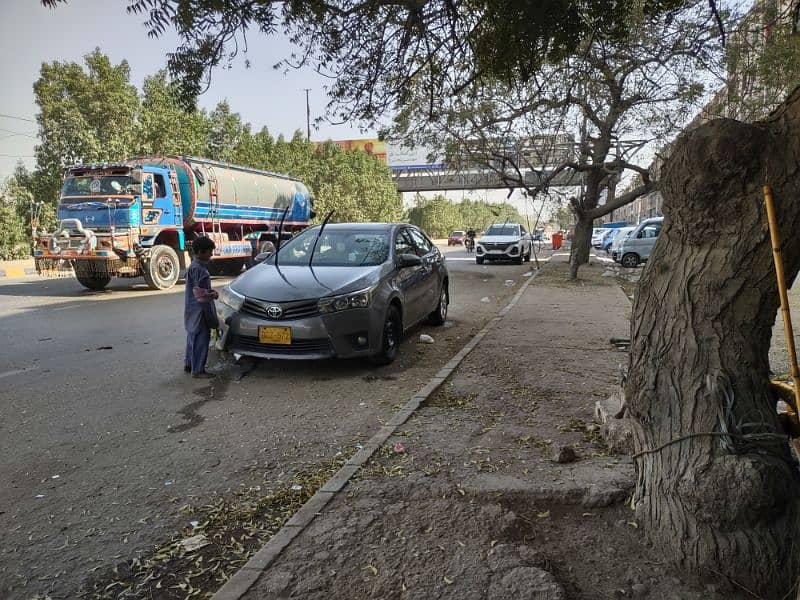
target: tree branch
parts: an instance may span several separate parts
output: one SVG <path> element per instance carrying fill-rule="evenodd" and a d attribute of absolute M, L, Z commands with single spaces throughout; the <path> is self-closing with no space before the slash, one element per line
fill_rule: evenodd
<path fill-rule="evenodd" d="M 658 189 L 658 183 L 651 181 L 628 192 L 617 197 L 612 201 L 585 212 L 594 220 L 606 215 L 626 205 L 640 197 Z"/>

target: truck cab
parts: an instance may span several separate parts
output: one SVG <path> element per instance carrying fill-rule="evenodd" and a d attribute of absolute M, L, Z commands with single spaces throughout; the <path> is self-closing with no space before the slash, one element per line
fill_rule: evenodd
<path fill-rule="evenodd" d="M 103 289 L 113 276 L 134 277 L 143 275 L 153 287 L 168 287 L 175 284 L 183 261 L 183 217 L 180 199 L 171 184 L 169 169 L 149 166 L 140 167 L 123 164 L 75 166 L 66 172 L 57 210 L 59 226 L 52 234 L 41 234 L 35 241 L 34 256 L 39 273 L 72 269 L 80 282 L 89 289 Z M 161 264 L 154 283 L 143 270 L 144 254 L 159 240 L 166 237 L 174 255 L 168 263 Z"/>

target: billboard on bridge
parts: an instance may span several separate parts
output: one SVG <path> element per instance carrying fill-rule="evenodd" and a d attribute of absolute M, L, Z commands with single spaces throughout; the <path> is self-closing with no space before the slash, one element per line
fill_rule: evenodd
<path fill-rule="evenodd" d="M 344 151 L 362 151 L 374 157 L 379 161 L 391 167 L 421 167 L 428 166 L 438 163 L 429 161 L 430 149 L 419 147 L 413 148 L 375 138 L 363 138 L 361 139 L 329 140 Z"/>
<path fill-rule="evenodd" d="M 383 164 L 387 164 L 387 142 L 374 138 L 365 138 L 363 139 L 333 140 L 328 140 L 332 143 L 337 145 L 343 152 L 352 151 L 362 151 L 370 155 Z"/>

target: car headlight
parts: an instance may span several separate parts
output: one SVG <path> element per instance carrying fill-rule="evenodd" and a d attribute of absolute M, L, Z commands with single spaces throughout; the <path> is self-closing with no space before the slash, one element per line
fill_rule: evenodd
<path fill-rule="evenodd" d="M 375 287 L 373 287 L 349 294 L 338 296 L 323 298 L 318 302 L 318 308 L 321 313 L 330 313 L 359 308 L 366 308 L 370 305 Z"/>
<path fill-rule="evenodd" d="M 219 301 L 223 304 L 236 311 L 240 310 L 245 300 L 244 296 L 236 292 L 229 287 L 224 287 L 219 293 Z"/>

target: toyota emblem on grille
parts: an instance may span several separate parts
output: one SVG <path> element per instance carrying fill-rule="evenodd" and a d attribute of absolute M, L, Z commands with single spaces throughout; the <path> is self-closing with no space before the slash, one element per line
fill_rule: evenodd
<path fill-rule="evenodd" d="M 266 311 L 268 316 L 273 319 L 278 319 L 283 315 L 283 310 L 281 306 L 277 305 L 270 305 Z"/>

